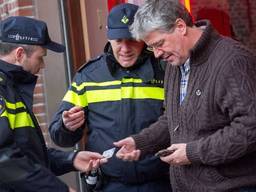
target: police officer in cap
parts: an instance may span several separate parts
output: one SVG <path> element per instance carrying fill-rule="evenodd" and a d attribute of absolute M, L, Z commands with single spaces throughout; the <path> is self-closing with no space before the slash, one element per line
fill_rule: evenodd
<path fill-rule="evenodd" d="M 83 136 L 85 124 L 88 128 L 87 141 L 85 149 L 102 153 L 114 147 L 113 142 L 126 137 L 131 134 L 137 133 L 157 120 L 163 112 L 162 106 L 164 97 L 163 86 L 164 71 L 162 65 L 147 48 L 144 42 L 139 42 L 133 39 L 128 27 L 132 24 L 134 15 L 139 7 L 135 5 L 126 3 L 117 6 L 112 9 L 108 17 L 107 36 L 109 41 L 106 46 L 103 54 L 87 63 L 77 72 L 69 89 L 65 95 L 49 129 L 52 138 L 56 144 L 67 147 L 74 146 Z M 171 192 L 168 175 L 168 166 L 152 155 L 141 161 L 137 162 L 122 162 L 113 155 L 101 168 L 101 172 L 103 175 L 103 181 L 101 186 L 96 184 L 96 191 L 113 192 Z"/>
<path fill-rule="evenodd" d="M 58 150 L 47 148 L 40 128 L 35 116 L 32 111 L 33 97 L 33 92 L 37 78 L 35 75 L 44 65 L 43 57 L 46 56 L 46 48 L 56 52 L 63 52 L 66 47 L 51 40 L 49 36 L 46 24 L 42 21 L 29 18 L 16 16 L 17 17 L 10 17 L 2 21 L 0 27 L 0 133 L 1 137 L 0 142 L 0 191 L 13 192 L 47 192 L 51 191 L 58 192 L 70 192 L 75 190 L 70 188 L 55 176 L 76 170 L 84 172 L 94 169 L 101 163 L 107 162 L 105 158 L 101 160 L 102 156 L 101 154 L 83 151 L 81 152 L 63 152 Z"/>

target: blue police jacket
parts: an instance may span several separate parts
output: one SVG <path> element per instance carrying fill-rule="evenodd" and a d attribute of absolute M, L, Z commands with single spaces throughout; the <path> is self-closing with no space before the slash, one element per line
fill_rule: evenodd
<path fill-rule="evenodd" d="M 115 59 L 112 52 L 111 47 L 107 44 L 105 53 L 81 67 L 75 76 L 72 83 L 64 97 L 56 114 L 54 117 L 49 129 L 53 141 L 60 146 L 69 147 L 77 143 L 83 136 L 85 125 L 73 132 L 66 129 L 62 121 L 62 112 L 76 106 L 82 106 L 85 110 L 87 133 L 86 150 L 95 151 L 101 153 L 113 147 L 113 142 L 124 138 L 132 134 L 136 134 L 156 121 L 163 112 L 163 108 L 164 92 L 163 87 L 164 71 L 162 65 L 159 60 L 155 59 L 152 53 L 144 50 L 136 63 L 133 67 L 125 69 L 120 66 Z M 102 168 L 105 177 L 127 184 L 141 184 L 158 180 L 165 180 L 169 182 L 168 176 L 169 166 L 153 155 L 148 155 L 146 158 L 137 162 L 125 162 L 118 159 L 114 156 L 110 159 L 108 163 L 103 165 Z"/>
<path fill-rule="evenodd" d="M 37 77 L 23 70 L 22 67 L 12 64 L 0 60 L 0 133 L 1 137 L 0 142 L 0 191 L 23 192 L 36 192 L 49 192 L 47 191 L 63 192 L 68 191 L 68 186 L 58 179 L 54 174 L 59 175 L 74 170 L 73 164 L 74 152 L 63 152 L 58 150 L 47 148 L 39 125 L 32 111 L 33 97 L 33 91 L 36 83 Z"/>

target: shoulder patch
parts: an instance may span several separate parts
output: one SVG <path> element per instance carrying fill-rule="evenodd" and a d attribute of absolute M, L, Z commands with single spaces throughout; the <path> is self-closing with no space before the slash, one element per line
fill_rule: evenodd
<path fill-rule="evenodd" d="M 91 59 L 80 67 L 78 70 L 78 72 L 79 72 L 85 68 L 86 67 L 90 65 L 96 61 L 102 58 L 103 55 L 99 55 L 101 56 L 97 56 L 96 58 Z"/>
<path fill-rule="evenodd" d="M 0 85 L 5 85 L 6 83 L 6 75 L 4 73 L 0 72 Z"/>
<path fill-rule="evenodd" d="M 0 116 L 5 110 L 5 102 L 2 96 L 0 96 Z"/>

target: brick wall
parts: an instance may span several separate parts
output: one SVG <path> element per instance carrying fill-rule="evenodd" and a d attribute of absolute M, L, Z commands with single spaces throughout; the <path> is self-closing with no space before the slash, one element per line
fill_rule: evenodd
<path fill-rule="evenodd" d="M 35 12 L 34 0 L 0 0 L 0 20 L 10 16 L 20 16 L 35 17 L 36 13 Z M 38 79 L 35 90 L 34 95 L 34 104 L 33 109 L 36 116 L 45 136 L 47 133 L 46 112 L 45 107 L 44 86 L 44 77 L 42 69 L 38 75 Z"/>
<path fill-rule="evenodd" d="M 256 52 L 256 20 L 254 19 L 256 16 L 256 1 L 254 0 L 223 0 L 219 1 L 213 0 L 191 0 L 192 15 L 196 18 L 197 18 L 199 11 L 203 9 L 208 8 L 220 10 L 227 14 L 229 17 L 230 23 L 232 27 L 233 33 L 236 39 L 240 41 L 252 49 Z"/>
<path fill-rule="evenodd" d="M 27 16 L 33 17 L 35 15 L 34 10 L 34 5 L 33 0 L 0 0 L 0 13 L 1 19 L 2 19 L 9 16 L 14 16 L 18 15 Z"/>

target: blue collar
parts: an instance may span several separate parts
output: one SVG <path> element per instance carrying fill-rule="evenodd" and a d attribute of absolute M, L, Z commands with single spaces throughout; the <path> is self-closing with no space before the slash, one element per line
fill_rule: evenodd
<path fill-rule="evenodd" d="M 152 62 L 157 62 L 152 53 L 148 52 L 145 48 L 142 52 L 135 64 L 135 65 L 129 68 L 122 68 L 115 58 L 112 51 L 111 45 L 108 43 L 105 47 L 104 51 L 106 56 L 106 60 L 108 68 L 112 76 L 117 79 L 121 79 L 125 77 L 130 78 L 139 78 L 143 80 L 144 82 L 148 82 L 154 79 L 155 73 L 154 75 L 154 70 L 152 65 L 155 64 Z"/>
<path fill-rule="evenodd" d="M 21 84 L 33 83 L 34 82 L 37 80 L 37 76 L 34 75 L 26 71 L 24 71 L 22 67 L 17 65 L 11 64 L 0 59 L 0 71 L 3 72 L 3 73 L 14 81 L 14 83 Z"/>

